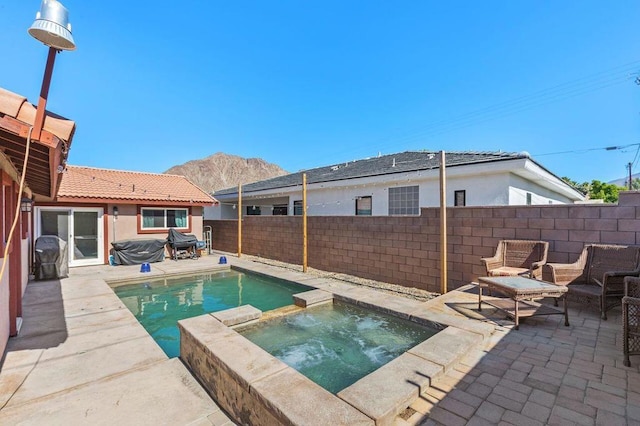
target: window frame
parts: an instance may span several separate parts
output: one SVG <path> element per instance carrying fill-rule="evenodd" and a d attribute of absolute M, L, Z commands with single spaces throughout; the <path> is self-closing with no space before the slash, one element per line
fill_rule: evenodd
<path fill-rule="evenodd" d="M 289 211 L 288 206 L 287 204 L 276 204 L 278 205 L 273 205 L 272 214 L 274 216 L 287 216 Z"/>
<path fill-rule="evenodd" d="M 245 209 L 245 216 L 258 216 L 262 215 L 261 206 L 257 205 L 247 205 Z"/>
<path fill-rule="evenodd" d="M 358 216 L 372 216 L 372 196 L 357 196 L 355 200 L 355 215 Z M 370 200 L 369 201 L 369 206 L 368 213 L 358 213 L 361 211 L 368 211 L 364 209 L 359 209 L 359 202 L 366 199 Z"/>
<path fill-rule="evenodd" d="M 420 216 L 419 189 L 419 185 L 411 185 L 409 186 L 397 186 L 388 188 L 388 212 L 389 216 Z M 396 207 L 395 203 L 401 204 Z M 408 199 L 410 195 L 412 199 Z M 409 205 L 410 202 L 413 205 Z"/>
<path fill-rule="evenodd" d="M 454 193 L 454 206 L 466 206 L 466 190 L 455 190 Z M 459 203 L 459 199 L 460 195 L 462 199 L 462 204 Z"/>
<path fill-rule="evenodd" d="M 303 214 L 303 207 L 302 200 L 294 200 L 293 205 L 293 210 L 294 216 L 302 216 Z"/>
<path fill-rule="evenodd" d="M 144 206 L 138 206 L 138 234 L 148 234 L 164 232 L 168 231 L 169 228 L 173 228 L 181 232 L 191 232 L 192 226 L 192 222 L 191 207 L 172 207 Z M 164 211 L 164 227 L 144 227 L 144 219 L 143 211 L 153 210 L 157 211 L 160 210 Z M 167 226 L 167 210 L 182 210 L 186 212 L 187 227 L 183 227 Z"/>

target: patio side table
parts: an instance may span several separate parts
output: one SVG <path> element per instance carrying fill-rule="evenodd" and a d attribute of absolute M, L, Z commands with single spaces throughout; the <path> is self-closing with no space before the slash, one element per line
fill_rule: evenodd
<path fill-rule="evenodd" d="M 567 287 L 529 278 L 517 276 L 504 276 L 502 277 L 478 277 L 479 284 L 478 288 L 479 294 L 478 311 L 482 310 L 482 284 L 486 285 L 489 290 L 496 290 L 506 295 L 508 298 L 492 298 L 484 302 L 504 312 L 515 320 L 515 329 L 519 330 L 519 318 L 544 315 L 565 315 L 565 327 L 569 325 L 566 295 Z M 563 310 L 541 304 L 533 300 L 545 297 L 558 298 L 563 298 Z"/>

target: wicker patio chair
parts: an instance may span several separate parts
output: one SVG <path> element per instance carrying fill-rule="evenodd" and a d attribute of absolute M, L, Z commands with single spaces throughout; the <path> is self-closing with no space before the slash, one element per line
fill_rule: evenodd
<path fill-rule="evenodd" d="M 640 276 L 640 247 L 634 246 L 597 244 L 586 244 L 583 249 L 577 261 L 570 264 L 549 263 L 545 265 L 545 278 L 559 285 L 567 285 L 569 297 L 588 303 L 594 299 L 598 301 L 602 319 L 607 320 L 607 311 L 620 304 L 624 293 L 624 276 Z"/>
<path fill-rule="evenodd" d="M 523 276 L 538 279 L 542 278 L 542 266 L 546 263 L 548 248 L 548 242 L 544 241 L 526 240 L 500 240 L 494 256 L 481 259 L 486 269 L 486 276 Z"/>
<path fill-rule="evenodd" d="M 624 277 L 624 296 L 622 300 L 623 343 L 624 365 L 630 367 L 629 355 L 640 355 L 640 278 L 636 277 Z"/>

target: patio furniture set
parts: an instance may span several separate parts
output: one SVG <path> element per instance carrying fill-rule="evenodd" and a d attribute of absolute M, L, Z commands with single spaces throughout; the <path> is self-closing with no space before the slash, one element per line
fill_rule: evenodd
<path fill-rule="evenodd" d="M 604 244 L 586 244 L 577 260 L 572 263 L 547 263 L 548 243 L 544 241 L 514 240 L 502 240 L 498 244 L 494 257 L 480 259 L 486 268 L 486 277 L 479 277 L 479 311 L 484 302 L 504 312 L 515 320 L 515 328 L 519 329 L 519 318 L 528 316 L 561 314 L 565 316 L 565 326 L 569 325 L 567 309 L 567 297 L 582 303 L 592 304 L 597 301 L 602 320 L 607 320 L 607 312 L 614 307 L 622 305 L 624 364 L 629 366 L 629 355 L 640 355 L 640 246 Z M 563 309 L 543 305 L 536 301 L 543 298 L 553 298 L 556 307 L 560 298 L 563 302 Z M 482 299 L 484 287 L 491 296 L 492 290 L 500 293 L 507 298 Z"/>

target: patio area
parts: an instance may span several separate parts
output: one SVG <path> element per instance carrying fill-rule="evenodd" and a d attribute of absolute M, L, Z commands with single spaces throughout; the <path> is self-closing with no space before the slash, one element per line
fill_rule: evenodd
<path fill-rule="evenodd" d="M 75 268 L 65 280 L 30 282 L 25 295 L 22 327 L 19 337 L 11 339 L 0 372 L 0 424 L 157 424 L 228 425 L 232 423 L 191 375 L 179 359 L 168 359 L 105 282 L 219 269 L 217 254 L 196 260 L 168 261 L 151 264 L 151 273 L 141 275 L 139 266 L 107 266 Z M 597 310 L 569 304 L 570 327 L 566 327 L 560 316 L 525 319 L 516 332 L 513 322 L 489 307 L 477 313 L 477 289 L 471 285 L 423 303 L 427 309 L 494 325 L 495 329 L 487 344 L 468 353 L 458 365 L 435 381 L 425 393 L 395 420 L 396 425 L 444 425 L 511 424 L 518 425 L 569 424 L 592 425 L 640 424 L 640 357 L 631 357 L 632 368 L 623 367 L 620 308 L 612 309 L 608 321 L 601 321 Z M 280 276 L 290 280 L 309 281 L 317 278 L 297 271 L 264 264 L 226 254 L 231 264 Z"/>

